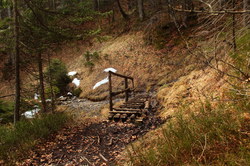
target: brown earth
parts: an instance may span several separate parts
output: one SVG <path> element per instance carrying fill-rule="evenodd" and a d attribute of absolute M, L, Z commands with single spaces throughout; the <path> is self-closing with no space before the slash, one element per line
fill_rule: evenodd
<path fill-rule="evenodd" d="M 47 139 L 43 140 L 32 149 L 29 156 L 24 160 L 17 165 L 88 165 L 115 165 L 117 157 L 120 161 L 122 157 L 120 155 L 127 145 L 132 142 L 144 135 L 149 131 L 154 129 L 158 127 L 166 121 L 160 118 L 156 118 L 152 113 L 149 117 L 143 124 L 121 123 L 109 122 L 91 118 L 80 124 L 65 127 L 60 131 L 52 135 Z"/>

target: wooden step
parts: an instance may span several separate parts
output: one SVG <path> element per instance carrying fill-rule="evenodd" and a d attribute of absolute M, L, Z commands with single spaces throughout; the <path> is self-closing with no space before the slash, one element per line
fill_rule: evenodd
<path fill-rule="evenodd" d="M 127 102 L 125 103 L 127 104 L 143 104 L 147 101 L 129 101 Z"/>
<path fill-rule="evenodd" d="M 142 113 L 141 109 L 140 111 L 112 111 L 109 113 L 113 114 L 111 113 L 118 114 L 141 114 Z"/>
<path fill-rule="evenodd" d="M 116 113 L 118 114 L 115 114 L 113 118 L 116 119 L 120 119 L 121 114 L 120 113 Z"/>
<path fill-rule="evenodd" d="M 141 109 L 136 109 L 122 108 L 113 108 L 114 111 L 111 112 L 118 111 L 137 111 L 141 112 L 143 110 Z"/>
<path fill-rule="evenodd" d="M 126 114 L 122 114 L 121 117 L 121 119 L 125 119 L 129 116 Z"/>
<path fill-rule="evenodd" d="M 122 104 L 124 105 L 120 105 L 119 108 L 134 108 L 138 109 L 146 107 L 145 106 L 145 104 Z"/>
<path fill-rule="evenodd" d="M 138 106 L 145 105 L 145 102 L 140 102 L 142 103 L 124 103 L 121 105 L 133 105 Z"/>
<path fill-rule="evenodd" d="M 132 109 L 143 109 L 145 107 L 143 106 L 128 106 L 124 105 L 126 106 L 119 106 L 119 108 L 123 108 Z"/>

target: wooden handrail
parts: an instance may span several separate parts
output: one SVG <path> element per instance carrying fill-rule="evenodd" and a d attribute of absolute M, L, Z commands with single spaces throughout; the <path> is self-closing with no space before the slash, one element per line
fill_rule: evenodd
<path fill-rule="evenodd" d="M 119 77 L 126 78 L 132 80 L 133 80 L 133 78 L 128 76 L 123 75 L 116 73 L 115 73 L 111 71 L 108 72 L 111 73 L 111 74 Z"/>
<path fill-rule="evenodd" d="M 129 93 L 133 91 L 134 91 L 135 87 L 134 89 L 134 79 L 131 77 L 127 76 L 112 72 L 113 71 L 109 71 L 109 77 L 108 75 L 109 81 L 109 91 L 110 107 L 110 111 L 113 111 L 113 104 L 112 99 L 113 97 L 122 93 L 125 93 L 125 102 L 127 102 L 129 98 Z M 112 92 L 112 75 L 119 77 L 124 78 L 125 82 L 125 89 L 120 91 L 114 92 Z M 132 88 L 129 88 L 128 81 L 128 79 L 132 81 Z"/>

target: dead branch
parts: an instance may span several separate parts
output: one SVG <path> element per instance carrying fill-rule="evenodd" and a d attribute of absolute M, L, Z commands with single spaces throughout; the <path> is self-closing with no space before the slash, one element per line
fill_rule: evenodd
<path fill-rule="evenodd" d="M 192 10 L 182 9 L 172 7 L 170 7 L 174 10 L 178 12 L 194 13 L 210 14 L 214 15 L 223 14 L 250 14 L 250 10 L 243 10 L 239 11 L 226 9 L 227 10 L 218 11 L 214 11 L 198 10 L 194 10 L 196 9 Z"/>

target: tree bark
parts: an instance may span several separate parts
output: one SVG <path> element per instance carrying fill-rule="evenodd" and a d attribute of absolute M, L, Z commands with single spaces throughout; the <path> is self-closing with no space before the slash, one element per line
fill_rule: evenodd
<path fill-rule="evenodd" d="M 98 11 L 99 9 L 99 1 L 97 0 L 93 0 L 94 8 L 94 10 Z"/>
<path fill-rule="evenodd" d="M 9 18 L 13 17 L 12 16 L 11 8 L 10 5 L 7 9 L 7 13 Z"/>
<path fill-rule="evenodd" d="M 51 95 L 51 106 L 52 112 L 54 112 L 55 106 L 55 95 L 52 83 L 52 79 L 51 66 L 51 61 L 50 54 L 48 54 L 48 63 L 49 67 L 48 65 L 49 69 L 49 79 L 48 77 L 49 81 L 49 85 L 51 90 L 50 89 Z"/>
<path fill-rule="evenodd" d="M 125 20 L 129 19 L 128 15 L 126 14 L 122 8 L 119 0 L 116 0 L 116 1 L 118 5 L 119 10 Z"/>
<path fill-rule="evenodd" d="M 2 19 L 2 6 L 3 8 L 2 0 L 0 0 L 0 19 Z"/>
<path fill-rule="evenodd" d="M 39 75 L 40 91 L 41 98 L 42 104 L 42 111 L 43 113 L 47 112 L 46 102 L 45 98 L 44 87 L 44 81 L 43 70 L 42 55 L 41 53 L 38 53 L 37 58 L 38 65 Z"/>
<path fill-rule="evenodd" d="M 14 115 L 14 124 L 16 124 L 16 122 L 20 120 L 20 100 L 21 96 L 20 93 L 21 89 L 20 82 L 20 58 L 19 41 L 19 28 L 18 13 L 17 0 L 13 0 L 13 5 L 14 23 L 14 48 L 15 66 L 15 98 Z"/>
<path fill-rule="evenodd" d="M 140 20 L 143 21 L 143 20 L 145 16 L 143 4 L 143 0 L 137 0 L 138 6 L 138 11 Z"/>

